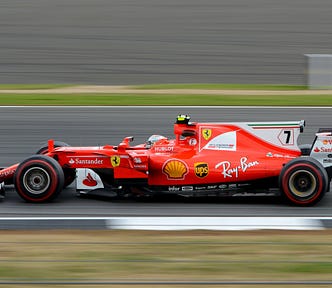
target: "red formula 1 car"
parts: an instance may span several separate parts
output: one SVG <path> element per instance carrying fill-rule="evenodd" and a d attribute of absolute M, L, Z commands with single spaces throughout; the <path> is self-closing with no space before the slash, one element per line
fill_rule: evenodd
<path fill-rule="evenodd" d="M 101 190 L 120 195 L 128 194 L 144 196 L 158 194 L 174 194 L 186 196 L 229 196 L 252 193 L 274 193 L 282 195 L 288 202 L 301 206 L 307 206 L 315 204 L 329 191 L 332 172 L 332 129 L 320 129 L 312 144 L 301 148 L 297 143 L 298 135 L 304 130 L 304 121 L 284 122 L 228 123 L 200 123 L 190 122 L 190 116 L 179 115 L 174 126 L 175 139 L 171 139 L 158 135 L 152 135 L 146 143 L 131 147 L 132 137 L 127 137 L 117 146 L 108 145 L 95 147 L 70 147 L 64 143 L 51 140 L 34 155 L 20 163 L 0 170 L 0 182 L 3 182 L 2 186 L 13 183 L 19 195 L 28 202 L 42 202 L 54 200 L 63 189 L 76 179 L 76 190 L 83 192 Z"/>

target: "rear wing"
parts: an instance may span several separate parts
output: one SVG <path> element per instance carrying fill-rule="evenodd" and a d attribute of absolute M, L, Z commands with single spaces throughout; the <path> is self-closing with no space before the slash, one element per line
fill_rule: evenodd
<path fill-rule="evenodd" d="M 316 159 L 326 168 L 331 167 L 332 170 L 332 128 L 320 128 L 316 136 L 310 152 L 310 156 Z"/>
<path fill-rule="evenodd" d="M 271 122 L 266 122 L 246 123 L 244 126 L 242 123 L 241 127 L 247 131 L 253 134 L 257 137 L 272 144 L 281 148 L 299 151 L 298 142 L 298 138 L 300 134 L 304 131 L 305 123 L 304 119 L 299 121 Z"/>
<path fill-rule="evenodd" d="M 212 150 L 236 151 L 238 132 L 241 130 L 256 137 L 262 141 L 283 149 L 300 152 L 300 149 L 298 145 L 298 138 L 300 134 L 304 129 L 305 123 L 304 119 L 299 121 L 266 122 L 241 122 L 219 123 L 197 123 L 195 127 L 198 131 L 193 131 L 199 135 L 199 150 L 207 149 Z M 231 127 L 231 131 L 227 131 L 226 127 Z"/>

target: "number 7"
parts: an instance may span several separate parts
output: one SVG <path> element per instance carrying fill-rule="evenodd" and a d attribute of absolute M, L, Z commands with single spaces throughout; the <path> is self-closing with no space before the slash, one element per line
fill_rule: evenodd
<path fill-rule="evenodd" d="M 285 130 L 287 131 L 283 131 L 285 132 L 283 133 L 287 135 L 286 140 L 286 144 L 289 144 L 291 135 L 291 131 L 289 130 Z"/>

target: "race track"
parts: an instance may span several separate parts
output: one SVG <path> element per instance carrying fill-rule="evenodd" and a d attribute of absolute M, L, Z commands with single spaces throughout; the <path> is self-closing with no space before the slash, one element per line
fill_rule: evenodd
<path fill-rule="evenodd" d="M 90 145 L 117 144 L 123 137 L 131 135 L 136 137 L 135 143 L 143 142 L 151 134 L 161 134 L 171 137 L 174 120 L 177 114 L 181 113 L 190 114 L 193 121 L 251 121 L 306 120 L 307 124 L 305 131 L 300 137 L 300 143 L 311 143 L 315 133 L 319 127 L 331 127 L 330 123 L 332 108 L 202 108 L 180 107 L 151 108 L 144 107 L 0 107 L 1 134 L 0 165 L 5 166 L 18 162 L 34 153 L 47 139 L 51 138 L 66 142 L 72 145 Z M 303 208 L 286 206 L 277 199 L 269 197 L 230 199 L 212 199 L 204 200 L 202 204 L 196 200 L 175 200 L 169 199 L 165 202 L 160 200 L 148 201 L 118 200 L 77 198 L 74 189 L 66 189 L 55 203 L 36 205 L 28 204 L 22 201 L 13 190 L 9 188 L 5 202 L 0 203 L 0 217 L 38 216 L 48 217 L 63 216 L 190 216 L 327 216 L 332 216 L 332 193 L 327 195 L 316 207 Z"/>

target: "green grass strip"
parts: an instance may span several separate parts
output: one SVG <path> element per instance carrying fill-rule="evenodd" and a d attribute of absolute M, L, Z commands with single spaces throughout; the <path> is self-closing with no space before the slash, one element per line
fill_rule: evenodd
<path fill-rule="evenodd" d="M 0 280 L 4 281 L 8 280 L 27 281 L 59 280 L 86 281 L 93 279 L 101 281 L 109 279 L 130 280 L 185 280 L 208 281 L 219 280 L 246 281 L 250 280 L 262 281 L 266 280 L 275 281 L 305 280 L 310 281 L 331 281 L 332 261 L 331 243 L 332 239 L 331 231 L 253 231 L 249 232 L 199 231 L 66 231 L 47 230 L 49 231 L 1 231 Z M 180 285 L 175 287 L 185 287 Z"/>
<path fill-rule="evenodd" d="M 173 106 L 235 106 L 239 105 L 244 106 L 332 106 L 332 95 L 256 95 L 252 95 L 248 96 L 244 95 L 194 95 L 178 94 L 174 95 L 134 94 L 100 94 L 96 93 L 68 94 L 9 94 L 0 94 L 0 105 L 4 106 L 11 105 L 24 105 L 32 106 L 45 105 L 50 106 L 54 105 L 67 106 L 77 105 L 88 106 L 120 106 L 118 105 L 127 106 L 133 105 L 136 106 L 150 106 L 157 105 L 164 106 L 168 105 Z"/>

